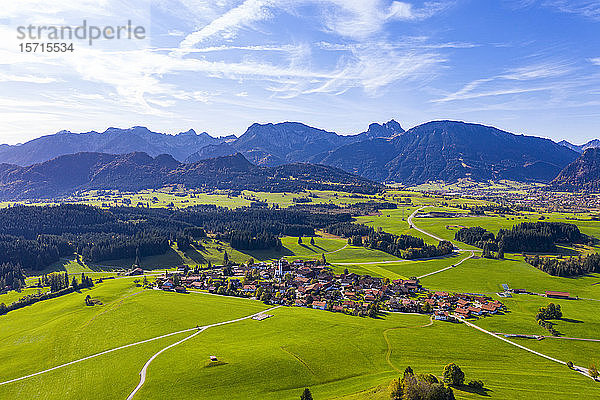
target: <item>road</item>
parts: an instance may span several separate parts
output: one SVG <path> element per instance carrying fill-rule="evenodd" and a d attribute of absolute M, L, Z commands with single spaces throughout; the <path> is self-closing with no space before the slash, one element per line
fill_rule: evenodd
<path fill-rule="evenodd" d="M 503 341 L 517 347 L 539 356 L 545 358 L 549 360 L 563 365 L 567 365 L 567 363 L 547 355 L 528 348 L 519 344 L 513 342 L 507 339 L 492 332 L 486 330 L 468 321 L 462 320 L 463 323 L 469 326 L 487 334 Z M 574 366 L 573 368 L 574 370 L 591 379 L 593 379 L 589 374 L 587 369 L 579 366 Z"/>
<path fill-rule="evenodd" d="M 445 240 L 418 227 L 413 223 L 413 219 L 419 211 L 420 211 L 427 207 L 428 206 L 424 206 L 417 209 L 408 217 L 407 221 L 409 225 L 409 227 L 414 229 L 438 241 L 442 241 Z M 472 252 L 481 252 L 481 250 L 477 250 L 465 249 L 460 248 L 454 243 L 453 242 L 454 248 L 455 246 L 456 251 L 465 252 L 469 251 Z"/>
<path fill-rule="evenodd" d="M 422 275 L 417 277 L 419 279 L 432 275 L 451 269 L 458 266 L 464 262 L 465 261 L 474 257 L 474 251 L 471 251 L 469 256 L 463 259 L 456 264 L 443 268 L 439 270 Z"/>
<path fill-rule="evenodd" d="M 600 339 L 584 338 L 569 337 L 561 336 L 542 335 L 522 334 L 515 334 L 500 332 L 494 332 L 494 334 L 499 335 L 513 335 L 530 336 L 534 336 L 551 339 L 573 340 L 578 341 L 583 341 L 600 342 Z"/>
<path fill-rule="evenodd" d="M 34 373 L 2 382 L 0 382 L 0 386 L 19 381 L 36 376 L 40 375 L 63 368 L 72 365 L 110 353 L 127 348 L 150 342 L 180 334 L 199 330 L 195 327 L 170 333 L 144 340 L 111 349 L 60 365 Z M 216 326 L 232 323 L 251 318 L 256 315 L 272 310 L 281 306 L 277 306 L 245 317 L 206 326 L 206 328 Z"/>
<path fill-rule="evenodd" d="M 145 383 L 147 374 L 147 370 L 152 361 L 165 351 L 182 343 L 196 336 L 202 332 L 209 328 L 233 323 L 242 321 L 253 317 L 257 315 L 265 313 L 281 307 L 282 306 L 276 306 L 260 312 L 251 315 L 236 319 L 217 323 L 203 326 L 196 328 L 196 332 L 189 336 L 162 349 L 153 355 L 145 364 L 140 372 L 140 381 L 136 387 L 129 395 L 126 400 L 132 400 L 136 394 L 141 388 Z"/>
<path fill-rule="evenodd" d="M 409 227 L 414 229 L 438 241 L 442 241 L 446 239 L 444 239 L 440 238 L 414 225 L 413 221 L 412 221 L 415 215 L 426 207 L 425 206 L 417 209 L 408 217 L 407 221 L 409 225 Z"/>

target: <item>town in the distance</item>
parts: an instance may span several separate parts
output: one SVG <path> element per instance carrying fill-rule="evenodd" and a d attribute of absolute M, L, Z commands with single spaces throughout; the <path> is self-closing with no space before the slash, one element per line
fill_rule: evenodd
<path fill-rule="evenodd" d="M 600 140 L 580 145 L 509 133 L 489 126 L 453 121 L 432 121 L 406 130 L 395 120 L 373 124 L 356 135 L 341 135 L 299 123 L 253 124 L 243 134 L 218 138 L 192 130 L 171 136 L 139 127 L 80 133 L 62 131 L 20 144 L 0 147 L 0 399 L 284 399 L 403 400 L 600 398 Z"/>

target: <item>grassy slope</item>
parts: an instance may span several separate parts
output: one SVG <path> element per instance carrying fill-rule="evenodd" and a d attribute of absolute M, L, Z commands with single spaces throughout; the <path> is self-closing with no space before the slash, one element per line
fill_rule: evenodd
<path fill-rule="evenodd" d="M 304 387 L 310 387 L 316 398 L 332 398 L 362 391 L 369 386 L 385 385 L 409 364 L 418 372 L 430 372 L 440 375 L 445 364 L 454 360 L 463 366 L 468 378 L 482 379 L 490 389 L 490 398 L 505 399 L 529 399 L 532 390 L 547 399 L 562 399 L 565 391 L 584 397 L 593 395 L 595 387 L 588 380 L 566 370 L 566 368 L 520 350 L 465 326 L 437 322 L 431 327 L 421 327 L 427 323 L 427 317 L 395 315 L 376 321 L 304 309 L 280 309 L 273 312 L 275 317 L 258 324 L 250 321 L 209 331 L 174 349 L 170 357 L 157 358 L 150 371 L 151 379 L 140 393 L 140 398 L 159 399 L 165 390 L 180 399 L 195 399 L 199 393 L 212 398 L 233 399 L 259 398 L 264 399 L 293 399 L 298 397 Z M 226 365 L 206 368 L 203 361 L 208 354 L 216 354 Z M 479 396 L 457 391 L 457 399 L 475 398 Z M 387 362 L 388 347 L 385 336 L 393 349 Z M 527 369 L 521 370 L 514 365 L 528 365 Z M 372 398 L 367 394 L 354 398 Z M 244 337 L 243 341 L 232 339 Z"/>
<path fill-rule="evenodd" d="M 93 289 L 38 303 L 0 317 L 0 374 L 1 380 L 9 379 L 31 373 L 115 347 L 201 324 L 212 323 L 248 315 L 266 308 L 262 303 L 240 299 L 209 296 L 185 295 L 140 289 L 134 286 L 131 278 L 106 281 Z M 70 368 L 69 378 L 76 377 L 81 368 L 92 368 L 98 375 L 108 372 L 98 367 L 93 359 L 80 366 Z M 10 398 L 14 386 L 29 385 L 31 381 L 0 387 L 0 398 Z M 84 297 L 88 294 L 102 301 L 103 305 L 91 307 L 84 306 Z M 121 372 L 133 378 L 141 368 L 139 362 L 131 372 L 125 367 Z M 53 390 L 62 393 L 61 385 L 57 382 Z M 119 380 L 121 375 L 115 373 L 115 379 Z M 34 385 L 30 390 L 37 390 Z M 125 386 L 129 386 L 130 378 Z M 85 396 L 80 398 L 93 398 Z"/>

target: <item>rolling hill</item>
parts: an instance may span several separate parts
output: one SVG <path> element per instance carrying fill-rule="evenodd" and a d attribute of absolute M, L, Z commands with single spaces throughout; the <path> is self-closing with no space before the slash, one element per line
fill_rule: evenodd
<path fill-rule="evenodd" d="M 383 186 L 332 167 L 299 163 L 274 167 L 255 166 L 240 154 L 203 160 L 196 163 L 184 164 L 165 154 L 154 157 L 139 152 L 120 155 L 100 153 L 83 152 L 70 155 L 60 156 L 51 160 L 26 167 L 8 164 L 0 164 L 0 199 L 13 200 L 32 198 L 53 198 L 67 195 L 77 191 L 96 189 L 117 189 L 123 191 L 134 191 L 151 188 L 158 188 L 168 185 L 184 185 L 188 188 L 249 190 L 278 192 L 291 192 L 307 189 L 335 189 L 352 192 L 371 193 L 379 191 Z"/>
<path fill-rule="evenodd" d="M 576 191 L 600 192 L 600 148 L 592 148 L 585 150 L 583 154 L 565 168 L 560 173 L 552 182 L 552 187 L 557 190 Z"/>

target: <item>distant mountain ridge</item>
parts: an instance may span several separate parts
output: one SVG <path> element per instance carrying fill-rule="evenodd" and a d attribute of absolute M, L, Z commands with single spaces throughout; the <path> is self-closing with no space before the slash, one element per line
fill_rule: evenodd
<path fill-rule="evenodd" d="M 590 148 L 600 148 L 600 140 L 598 139 L 593 139 L 586 143 L 581 145 L 576 145 L 564 140 L 557 143 L 571 149 L 579 153 L 583 153 L 586 150 Z"/>
<path fill-rule="evenodd" d="M 5 163 L 0 165 L 0 199 L 8 200 L 53 198 L 68 195 L 75 192 L 96 189 L 114 189 L 124 191 L 135 191 L 172 185 L 184 185 L 190 188 L 247 190 L 281 192 L 291 192 L 308 189 L 327 190 L 339 189 L 352 192 L 367 193 L 375 193 L 382 189 L 381 185 L 332 167 L 299 163 L 272 167 L 257 166 L 251 163 L 240 153 L 230 156 L 214 158 L 190 164 L 181 163 L 169 155 L 165 154 L 152 157 L 145 153 L 138 152 L 119 155 L 101 153 L 84 152 L 60 156 L 51 160 L 25 167 Z"/>
<path fill-rule="evenodd" d="M 584 153 L 560 172 L 560 173 L 551 183 L 552 188 L 556 190 L 573 191 L 583 191 L 600 193 L 600 148 L 596 147 L 591 147 L 582 152 Z"/>
<path fill-rule="evenodd" d="M 94 152 L 112 154 L 125 154 L 133 152 L 144 152 L 151 156 L 156 156 L 162 154 L 169 154 L 181 162 L 197 149 L 209 145 L 221 143 L 223 139 L 215 138 L 204 132 L 198 134 L 192 129 L 175 135 L 171 135 L 153 132 L 144 127 L 136 126 L 128 129 L 110 128 L 103 132 L 92 131 L 83 133 L 74 133 L 64 130 L 52 135 L 43 136 L 20 145 L 6 146 L 0 146 L 0 163 L 6 163 L 26 166 L 46 161 L 62 155 L 84 152 Z"/>
<path fill-rule="evenodd" d="M 536 181 L 549 182 L 569 163 L 577 157 L 577 153 L 548 139 L 512 134 L 496 128 L 475 124 L 445 120 L 425 123 L 391 138 L 377 138 L 340 147 L 323 158 L 312 160 L 323 164 L 332 165 L 376 181 L 399 182 L 410 185 L 434 180 L 455 181 L 460 178 L 470 178 L 474 180 L 507 179 L 522 181 Z"/>
<path fill-rule="evenodd" d="M 93 132 L 75 134 L 65 131 L 39 138 L 18 146 L 0 146 L 0 162 L 24 166 L 47 161 L 57 156 L 82 152 L 121 154 L 143 152 L 152 157 L 169 153 L 177 162 L 196 163 L 207 159 L 241 154 L 254 165 L 272 167 L 298 162 L 328 165 L 379 182 L 397 182 L 408 185 L 440 180 L 448 182 L 463 178 L 470 178 L 474 180 L 505 179 L 523 181 L 550 182 L 565 167 L 578 157 L 579 147 L 564 141 L 558 144 L 550 140 L 532 136 L 517 135 L 484 125 L 445 120 L 428 122 L 405 131 L 398 122 L 392 120 L 382 124 L 372 123 L 365 132 L 354 135 L 342 135 L 296 122 L 253 124 L 239 137 L 232 135 L 216 138 L 205 133 L 197 134 L 192 130 L 175 135 L 160 134 L 141 127 L 126 129 L 110 128 L 103 133 Z M 600 145 L 600 141 L 592 141 L 584 146 Z"/>

